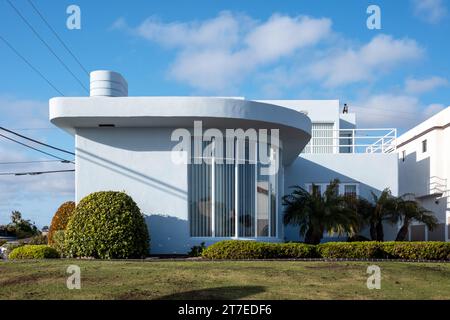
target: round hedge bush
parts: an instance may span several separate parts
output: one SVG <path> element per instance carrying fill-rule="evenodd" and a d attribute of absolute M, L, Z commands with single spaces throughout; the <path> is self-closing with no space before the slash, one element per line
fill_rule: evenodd
<path fill-rule="evenodd" d="M 12 260 L 21 259 L 46 259 L 59 258 L 60 256 L 58 252 L 53 248 L 52 248 L 47 245 L 25 245 L 16 248 L 12 250 L 8 257 L 8 258 Z"/>
<path fill-rule="evenodd" d="M 50 245 L 54 244 L 53 238 L 56 232 L 61 230 L 65 230 L 67 226 L 68 222 L 70 218 L 73 214 L 75 209 L 75 203 L 72 201 L 67 201 L 60 206 L 57 210 L 55 214 L 52 219 L 48 234 L 48 242 Z"/>
<path fill-rule="evenodd" d="M 137 205 L 132 198 L 123 192 L 109 191 L 98 192 L 92 193 L 81 200 L 76 207 L 75 212 L 68 224 L 65 233 L 65 251 L 68 256 L 73 257 L 89 257 L 106 259 L 121 258 L 142 258 L 148 255 L 149 251 L 149 236 L 144 217 Z"/>

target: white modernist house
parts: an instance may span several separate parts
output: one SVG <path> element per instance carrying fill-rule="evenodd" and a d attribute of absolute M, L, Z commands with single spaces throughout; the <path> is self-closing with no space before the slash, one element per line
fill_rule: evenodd
<path fill-rule="evenodd" d="M 414 224 L 409 231 L 409 239 L 416 241 L 424 240 L 445 241 L 450 241 L 450 143 L 450 106 L 400 136 L 397 141 L 399 161 L 399 194 L 412 193 L 423 206 L 434 213 L 439 221 L 438 226 L 432 230 L 428 230 L 424 224 Z"/>
<path fill-rule="evenodd" d="M 151 238 L 151 253 L 185 253 L 202 242 L 209 244 L 222 239 L 241 239 L 271 241 L 299 240 L 298 230 L 283 225 L 281 197 L 295 184 L 309 189 L 313 183 L 324 189 L 333 178 L 341 180 L 341 192 L 367 197 L 388 187 L 398 195 L 398 158 L 395 147 L 396 129 L 361 129 L 357 127 L 355 114 L 341 112 L 338 100 L 247 100 L 243 98 L 208 97 L 128 97 L 128 85 L 119 73 L 108 71 L 93 71 L 91 75 L 91 97 L 58 97 L 50 100 L 50 122 L 75 136 L 76 150 L 76 202 L 94 191 L 109 190 L 124 191 L 134 199 L 147 217 Z M 242 143 L 234 138 L 228 140 L 229 132 L 248 134 Z M 385 231 L 387 240 L 394 238 L 396 227 Z M 187 148 L 180 148 L 181 140 L 191 143 Z M 226 136 L 226 143 L 220 143 L 219 134 Z M 276 162 L 277 171 L 268 170 Z M 260 143 L 267 137 L 268 143 Z"/>

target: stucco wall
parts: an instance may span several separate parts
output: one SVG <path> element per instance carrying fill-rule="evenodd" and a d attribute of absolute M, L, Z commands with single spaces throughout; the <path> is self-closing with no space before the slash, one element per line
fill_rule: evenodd
<path fill-rule="evenodd" d="M 289 186 L 298 185 L 305 187 L 305 183 L 327 183 L 337 177 L 341 183 L 358 183 L 359 187 L 359 195 L 366 198 L 371 199 L 371 191 L 378 194 L 384 189 L 389 187 L 394 195 L 398 195 L 398 173 L 397 154 L 368 154 L 363 153 L 359 154 L 302 154 L 292 165 L 285 168 L 285 193 L 289 192 Z M 298 228 L 287 226 L 284 231 L 285 239 L 299 241 Z M 393 239 L 397 231 L 397 227 L 385 226 L 385 240 Z"/>
<path fill-rule="evenodd" d="M 149 217 L 145 218 L 149 226 L 151 237 L 151 253 L 165 253 L 186 252 L 192 245 L 189 240 L 187 220 L 187 169 L 185 164 L 176 164 L 172 161 L 170 152 L 175 142 L 170 141 L 171 129 L 122 128 L 98 128 L 94 129 L 77 129 L 76 142 L 76 201 L 92 192 L 103 190 L 111 190 L 124 191 L 131 196 L 138 204 L 142 212 Z"/>

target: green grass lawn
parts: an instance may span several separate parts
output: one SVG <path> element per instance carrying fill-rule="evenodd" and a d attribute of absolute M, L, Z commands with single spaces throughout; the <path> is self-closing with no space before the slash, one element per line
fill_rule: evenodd
<path fill-rule="evenodd" d="M 450 264 L 440 263 L 364 262 L 311 262 L 289 261 L 151 261 L 147 262 L 133 261 L 63 260 L 47 260 L 43 261 L 20 261 L 0 262 L 0 299 L 450 299 Z M 69 290 L 66 286 L 66 268 L 73 263 L 81 267 L 81 290 Z M 381 269 L 382 278 L 380 290 L 368 290 L 366 284 L 367 277 L 366 270 L 370 264 L 377 264 Z"/>

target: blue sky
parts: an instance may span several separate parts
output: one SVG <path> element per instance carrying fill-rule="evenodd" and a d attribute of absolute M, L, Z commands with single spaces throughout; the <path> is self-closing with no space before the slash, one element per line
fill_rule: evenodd
<path fill-rule="evenodd" d="M 252 1 L 69 1 L 33 0 L 36 6 L 88 70 L 109 69 L 121 72 L 129 82 L 129 95 L 228 95 L 255 98 L 316 99 L 338 99 L 349 104 L 352 111 L 356 112 L 360 127 L 396 127 L 402 132 L 450 104 L 450 62 L 449 58 L 450 2 L 441 0 L 355 1 Z M 48 99 L 59 95 L 0 40 L 0 125 L 70 150 L 74 147 L 72 137 L 51 125 L 48 120 Z M 49 223 L 54 211 L 63 201 L 74 199 L 73 173 L 32 177 L 0 176 L 0 223 L 7 223 L 11 210 L 16 209 L 41 226 Z M 23 22 L 6 1 L 0 1 L 0 35 L 8 41 L 67 96 L 82 96 L 87 94 Z M 26 0 L 11 1 L 87 87 L 89 78 L 59 43 Z M 2 139 L 0 143 L 0 162 L 45 160 L 49 158 Z M 53 162 L 25 164 L 0 164 L 0 172 L 12 172 L 33 170 L 70 169 L 71 165 Z M 81 8 L 81 30 L 70 30 L 66 28 L 67 8 L 72 3 Z M 372 3 L 381 8 L 381 30 L 369 30 L 366 26 L 367 8 Z"/>

